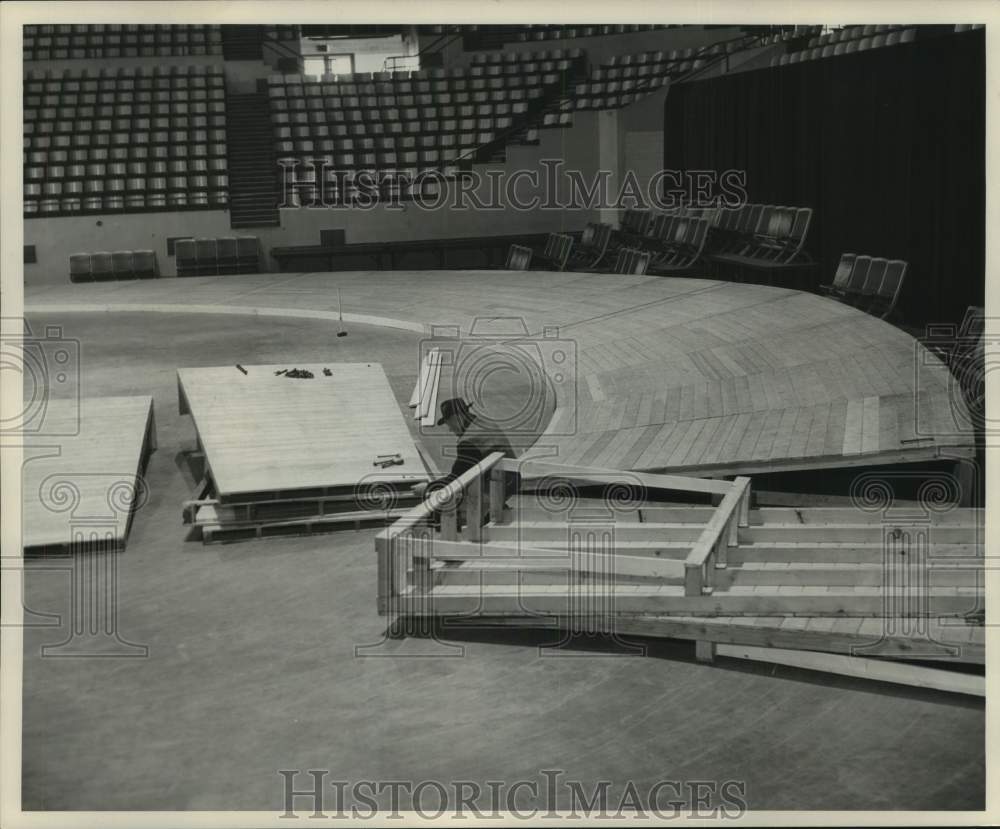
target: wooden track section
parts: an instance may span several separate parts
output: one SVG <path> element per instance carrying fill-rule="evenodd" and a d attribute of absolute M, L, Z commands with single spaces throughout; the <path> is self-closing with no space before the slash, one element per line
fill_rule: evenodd
<path fill-rule="evenodd" d="M 299 365 L 295 367 L 312 373 L 313 378 L 290 378 L 276 372 L 293 368 L 288 365 L 248 365 L 245 374 L 233 366 L 178 369 L 179 412 L 191 414 L 218 499 L 223 503 L 262 500 L 261 493 L 301 493 L 305 490 L 349 490 L 364 481 L 411 485 L 428 477 L 380 364 Z M 381 468 L 373 465 L 377 455 L 399 454 L 403 464 Z"/>
<path fill-rule="evenodd" d="M 651 471 L 679 471 L 689 475 L 724 475 L 969 457 L 975 443 L 962 400 L 952 393 L 948 369 L 908 334 L 860 311 L 824 297 L 783 288 L 694 279 L 545 272 L 467 271 L 421 272 L 394 271 L 377 273 L 284 274 L 25 287 L 28 313 L 50 310 L 149 310 L 166 312 L 259 314 L 337 320 L 337 288 L 343 296 L 344 320 L 429 332 L 431 325 L 455 325 L 467 334 L 479 318 L 519 317 L 532 338 L 552 325 L 574 348 L 573 385 L 564 384 L 556 409 L 539 443 L 550 447 L 559 463 Z"/>
<path fill-rule="evenodd" d="M 25 553 L 68 553 L 91 549 L 105 551 L 124 549 L 134 512 L 144 503 L 147 493 L 141 477 L 147 461 L 157 444 L 152 398 L 146 395 L 48 401 L 45 416 L 46 436 L 28 435 L 22 476 L 23 496 L 23 545 Z"/>

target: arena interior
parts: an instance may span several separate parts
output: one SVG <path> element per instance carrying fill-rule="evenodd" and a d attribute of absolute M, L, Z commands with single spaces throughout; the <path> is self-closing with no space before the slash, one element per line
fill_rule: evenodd
<path fill-rule="evenodd" d="M 985 28 L 975 21 L 943 24 L 689 25 L 648 24 L 30 24 L 23 27 L 24 442 L 23 499 L 24 600 L 22 806 L 27 810 L 312 810 L 313 769 L 326 781 L 409 781 L 400 809 L 412 809 L 419 781 L 480 786 L 479 809 L 490 812 L 488 781 L 536 783 L 504 791 L 501 809 L 577 809 L 604 780 L 611 815 L 628 789 L 696 810 L 979 810 L 985 808 L 983 316 L 985 277 Z M 511 454 L 488 452 L 442 491 L 412 489 L 450 470 L 457 439 L 439 420 L 442 403 L 459 397 L 510 440 Z M 396 808 L 390 791 L 375 786 L 378 808 Z"/>

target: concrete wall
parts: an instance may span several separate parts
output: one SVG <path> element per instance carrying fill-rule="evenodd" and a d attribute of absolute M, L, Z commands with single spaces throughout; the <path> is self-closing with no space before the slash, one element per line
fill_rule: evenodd
<path fill-rule="evenodd" d="M 24 224 L 24 245 L 35 245 L 37 263 L 24 265 L 24 277 L 26 285 L 68 282 L 70 253 L 147 249 L 155 251 L 161 275 L 176 276 L 174 258 L 167 255 L 167 239 L 173 237 L 208 236 L 212 237 L 237 235 L 230 227 L 228 211 L 205 211 L 171 212 L 25 219 Z"/>

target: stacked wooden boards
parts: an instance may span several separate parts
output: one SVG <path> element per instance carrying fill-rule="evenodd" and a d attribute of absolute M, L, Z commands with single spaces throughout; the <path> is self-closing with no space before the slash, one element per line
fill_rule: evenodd
<path fill-rule="evenodd" d="M 429 478 L 380 364 L 374 363 L 291 365 L 257 365 L 178 369 L 179 412 L 191 415 L 207 471 L 205 482 L 185 506 L 185 521 L 200 528 L 205 542 L 324 531 L 342 524 L 391 518 L 415 500 L 409 488 Z M 382 466 L 379 456 L 394 456 L 399 462 Z M 312 376 L 287 376 L 293 367 L 299 374 Z"/>
<path fill-rule="evenodd" d="M 437 405 L 441 381 L 442 355 L 439 349 L 434 348 L 429 350 L 422 361 L 418 378 L 409 402 L 409 407 L 414 410 L 414 416 L 421 426 L 428 427 L 435 425 L 437 418 Z"/>
<path fill-rule="evenodd" d="M 133 516 L 149 494 L 141 475 L 156 444 L 153 399 L 149 396 L 122 396 L 116 397 L 47 400 L 44 434 L 30 434 L 26 441 L 22 474 L 23 546 L 25 553 L 68 553 L 94 548 L 103 551 L 124 549 Z"/>

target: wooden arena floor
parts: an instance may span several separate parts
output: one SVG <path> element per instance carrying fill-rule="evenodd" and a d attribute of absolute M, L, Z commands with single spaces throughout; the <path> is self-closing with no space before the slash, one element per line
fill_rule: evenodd
<path fill-rule="evenodd" d="M 158 443 L 145 474 L 150 497 L 134 518 L 127 550 L 118 557 L 117 631 L 124 642 L 147 648 L 143 658 L 89 659 L 43 656 L 42 648 L 64 642 L 73 605 L 63 560 L 28 562 L 24 603 L 34 612 L 24 633 L 23 794 L 25 809 L 283 809 L 281 769 L 327 769 L 331 780 L 475 780 L 540 780 L 539 769 L 559 769 L 589 793 L 600 779 L 612 781 L 610 797 L 617 804 L 628 782 L 644 792 L 658 780 L 741 781 L 752 809 L 979 809 L 984 801 L 983 700 L 722 658 L 711 666 L 696 662 L 691 642 L 646 640 L 646 657 L 610 653 L 597 642 L 556 649 L 557 632 L 467 630 L 443 642 L 385 638 L 386 620 L 375 613 L 374 530 L 204 546 L 180 522 L 180 504 L 191 495 L 180 453 L 191 438 L 191 420 L 177 412 L 177 369 L 181 366 L 378 361 L 403 408 L 413 389 L 418 332 L 349 323 L 350 337 L 332 338 L 329 321 L 212 315 L 36 313 L 28 312 L 32 329 L 54 324 L 81 343 L 81 385 L 90 396 L 153 395 Z M 170 289 L 174 301 L 235 286 L 248 292 L 268 281 L 253 277 L 83 289 L 79 298 Z M 63 625 L 42 625 L 54 613 Z M 122 657 L 138 652 L 122 644 Z M 559 805 L 570 809 L 564 788 Z"/>
<path fill-rule="evenodd" d="M 909 335 L 891 325 L 830 299 L 784 288 L 695 279 L 540 272 L 464 271 L 396 271 L 250 275 L 26 287 L 25 304 L 29 311 L 141 309 L 158 311 L 217 312 L 336 319 L 339 287 L 346 319 L 431 334 L 433 326 L 458 326 L 465 336 L 474 327 L 498 331 L 497 320 L 522 324 L 551 377 L 552 327 L 569 358 L 558 367 L 563 379 L 543 443 L 566 464 L 717 475 L 890 463 L 972 455 L 972 440 L 961 399 L 951 394 L 947 370 Z"/>

